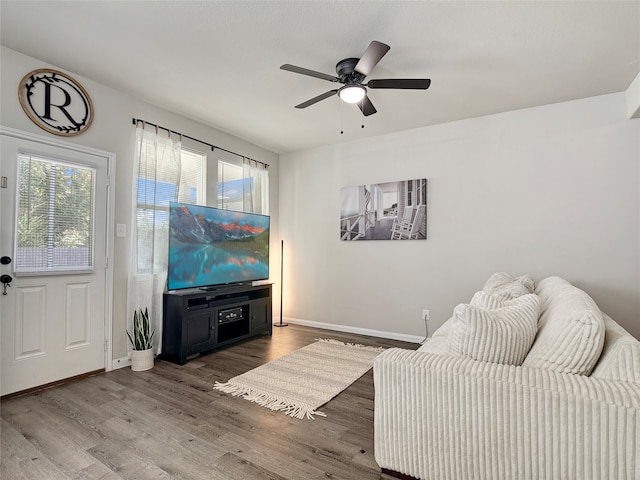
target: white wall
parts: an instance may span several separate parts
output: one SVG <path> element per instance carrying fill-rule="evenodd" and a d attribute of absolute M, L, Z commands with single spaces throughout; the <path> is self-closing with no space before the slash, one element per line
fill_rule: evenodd
<path fill-rule="evenodd" d="M 447 319 L 456 303 L 468 301 L 493 271 L 533 274 L 536 278 L 559 274 L 589 292 L 603 309 L 640 338 L 640 120 L 627 120 L 625 94 L 616 94 L 467 120 L 283 155 L 279 163 L 277 155 L 225 133 L 161 109 L 70 72 L 86 88 L 94 101 L 95 119 L 89 131 L 68 141 L 117 153 L 117 176 L 114 183 L 115 222 L 129 224 L 131 189 L 132 150 L 135 133 L 131 118 L 142 118 L 271 164 L 272 278 L 279 281 L 279 239 L 285 240 L 285 317 L 418 336 L 425 334 L 420 311 L 431 309 L 432 330 Z M 408 242 L 339 242 L 340 187 L 384 182 L 428 177 L 428 240 Z M 55 67 L 1 46 L 0 125 L 47 135 L 29 120 L 18 103 L 17 86 L 23 75 L 36 68 Z M 113 357 L 126 356 L 126 286 L 129 238 L 115 238 L 114 280 Z M 279 284 L 274 287 L 274 316 L 279 315 Z"/>
<path fill-rule="evenodd" d="M 588 292 L 603 309 L 640 339 L 640 120 L 627 119 L 625 92 L 511 112 L 280 155 L 280 226 L 285 245 L 284 318 L 419 336 L 425 335 L 421 314 L 423 308 L 431 309 L 431 331 L 448 319 L 456 303 L 467 302 L 493 272 L 528 273 L 539 279 L 558 274 Z M 378 241 L 343 242 L 339 240 L 340 187 L 392 181 L 428 177 L 428 240 L 404 242 Z"/>
<path fill-rule="evenodd" d="M 73 73 L 67 72 L 83 85 L 92 99 L 95 115 L 91 127 L 83 134 L 65 139 L 71 142 L 115 153 L 117 157 L 116 178 L 111 180 L 115 197 L 115 223 L 127 223 L 127 233 L 130 229 L 132 176 L 135 128 L 132 124 L 132 118 L 140 118 L 266 163 L 270 164 L 270 203 L 272 222 L 272 254 L 269 262 L 279 266 L 278 215 L 278 158 L 276 154 L 220 131 L 161 109 Z M 17 93 L 19 83 L 25 74 L 39 68 L 49 68 L 62 69 L 1 46 L 0 55 L 1 70 L 0 125 L 43 135 L 50 135 L 30 121 L 20 106 Z M 114 272 L 113 327 L 113 358 L 126 357 L 127 349 L 125 330 L 126 322 L 126 288 L 128 271 L 130 238 L 113 238 L 115 249 Z M 270 269 L 273 277 L 279 280 L 279 267 Z M 189 147 L 206 151 L 208 147 L 195 143 Z M 274 306 L 279 306 L 279 295 L 274 301 Z M 180 88 L 176 88 L 176 96 L 180 96 Z M 279 288 L 275 288 L 274 293 L 279 292 Z M 215 202 L 214 198 L 207 203 Z"/>

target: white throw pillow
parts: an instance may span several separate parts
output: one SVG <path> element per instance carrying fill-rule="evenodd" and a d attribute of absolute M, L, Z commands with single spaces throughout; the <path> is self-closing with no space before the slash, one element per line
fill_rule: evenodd
<path fill-rule="evenodd" d="M 487 293 L 495 296 L 502 300 L 508 300 L 534 292 L 535 282 L 531 276 L 525 275 L 514 277 L 504 272 L 497 272 L 490 277 L 485 284 L 482 290 Z"/>
<path fill-rule="evenodd" d="M 500 297 L 493 295 L 481 290 L 474 294 L 470 301 L 470 305 L 481 308 L 486 309 L 495 309 L 503 307 L 505 302 Z"/>
<path fill-rule="evenodd" d="M 452 355 L 472 358 L 476 360 L 493 363 L 516 365 L 521 365 L 535 338 L 537 322 L 540 309 L 540 298 L 534 294 L 527 294 L 518 298 L 517 302 L 495 309 L 487 309 L 468 304 L 460 304 L 455 307 L 449 337 L 448 352 Z M 489 297 L 480 294 L 476 300 Z"/>
<path fill-rule="evenodd" d="M 542 301 L 542 309 L 536 339 L 522 366 L 545 369 L 567 373 L 589 375 L 601 354 L 604 342 L 605 328 L 601 311 L 588 294 L 559 277 L 548 277 L 540 282 L 536 290 Z"/>
<path fill-rule="evenodd" d="M 520 301 L 529 301 L 525 294 L 512 299 L 506 300 L 499 296 L 489 294 L 482 290 L 475 293 L 470 302 L 470 305 L 485 309 L 491 310 L 501 308 L 512 305 L 516 305 Z"/>

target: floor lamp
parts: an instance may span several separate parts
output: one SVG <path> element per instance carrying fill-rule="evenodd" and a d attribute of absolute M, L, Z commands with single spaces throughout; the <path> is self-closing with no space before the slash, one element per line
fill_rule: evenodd
<path fill-rule="evenodd" d="M 278 323 L 274 323 L 274 326 L 279 327 L 284 327 L 288 326 L 288 323 L 283 323 L 283 270 L 284 248 L 284 242 L 285 241 L 281 240 L 281 269 L 280 296 L 280 320 Z"/>

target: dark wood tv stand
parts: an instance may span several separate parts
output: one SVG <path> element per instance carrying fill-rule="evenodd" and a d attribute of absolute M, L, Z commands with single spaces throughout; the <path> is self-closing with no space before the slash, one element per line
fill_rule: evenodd
<path fill-rule="evenodd" d="M 261 334 L 272 334 L 272 284 L 256 285 L 225 286 L 205 291 L 196 289 L 170 291 L 163 294 L 163 322 L 162 351 L 160 358 L 183 365 L 189 357 Z"/>

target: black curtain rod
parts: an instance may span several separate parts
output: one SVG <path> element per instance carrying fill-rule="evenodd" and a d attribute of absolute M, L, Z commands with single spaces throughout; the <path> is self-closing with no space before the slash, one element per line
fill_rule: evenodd
<path fill-rule="evenodd" d="M 254 159 L 220 147 L 184 134 L 150 122 L 140 119 L 133 118 L 132 124 L 136 126 L 138 122 L 155 127 L 180 136 L 197 142 L 206 145 L 210 147 L 212 152 L 216 149 L 232 154 L 257 163 L 263 165 L 264 168 L 268 168 L 269 164 L 259 161 Z"/>

